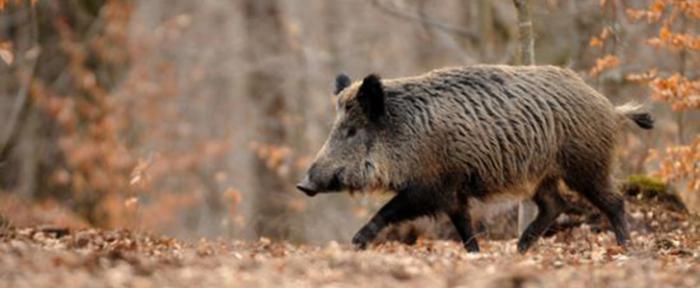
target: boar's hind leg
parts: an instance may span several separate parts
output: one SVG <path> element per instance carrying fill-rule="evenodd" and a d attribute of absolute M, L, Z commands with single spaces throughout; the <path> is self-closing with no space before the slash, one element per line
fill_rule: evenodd
<path fill-rule="evenodd" d="M 433 214 L 435 210 L 432 205 L 428 202 L 417 201 L 405 193 L 399 193 L 382 207 L 372 219 L 356 233 L 352 240 L 352 244 L 357 248 L 362 249 L 366 248 L 367 244 L 373 241 L 382 229 L 392 224 L 414 219 L 421 216 Z"/>
<path fill-rule="evenodd" d="M 608 176 L 606 175 L 601 175 L 598 177 L 585 178 L 581 177 L 566 177 L 565 181 L 569 187 L 581 194 L 592 204 L 602 211 L 611 223 L 618 244 L 624 246 L 627 242 L 629 238 L 625 216 L 624 200 L 620 195 L 615 192 Z"/>
<path fill-rule="evenodd" d="M 558 191 L 559 178 L 549 178 L 542 181 L 539 185 L 533 199 L 537 206 L 539 211 L 537 216 L 534 221 L 530 224 L 522 234 L 518 242 L 518 251 L 521 253 L 525 253 L 548 228 L 556 219 L 562 211 L 565 204 Z"/>

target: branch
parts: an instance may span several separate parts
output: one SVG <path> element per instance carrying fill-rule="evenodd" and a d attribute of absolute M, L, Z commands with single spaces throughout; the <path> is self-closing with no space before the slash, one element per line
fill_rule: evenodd
<path fill-rule="evenodd" d="M 20 116 L 25 109 L 27 101 L 27 97 L 32 75 L 33 75 L 34 67 L 37 65 L 35 60 L 30 70 L 29 79 L 27 84 L 22 86 L 19 90 L 10 115 L 6 128 L 0 136 L 0 161 L 4 159 L 6 154 L 6 150 L 12 145 L 9 145 L 11 141 L 17 133 L 18 128 L 18 124 Z"/>
<path fill-rule="evenodd" d="M 479 35 L 473 31 L 442 22 L 439 20 L 425 16 L 416 15 L 397 9 L 389 7 L 383 4 L 381 0 L 373 0 L 372 4 L 389 15 L 402 19 L 421 23 L 425 25 L 429 25 L 434 28 L 466 38 L 473 42 L 479 40 Z"/>

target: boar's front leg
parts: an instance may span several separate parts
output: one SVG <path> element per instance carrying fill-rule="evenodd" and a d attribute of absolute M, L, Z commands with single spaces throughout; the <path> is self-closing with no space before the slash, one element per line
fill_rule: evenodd
<path fill-rule="evenodd" d="M 479 252 L 479 248 L 478 243 L 473 232 L 470 215 L 468 211 L 457 211 L 455 212 L 449 213 L 449 217 L 454 226 L 463 242 L 464 246 L 468 252 Z"/>
<path fill-rule="evenodd" d="M 479 252 L 479 248 L 478 243 L 475 237 L 472 225 L 471 216 L 468 207 L 468 201 L 466 189 L 459 189 L 456 194 L 456 205 L 455 209 L 447 213 L 454 227 L 462 240 L 464 246 L 468 252 Z M 471 185 L 470 189 L 467 190 L 474 191 L 479 188 L 475 185 Z"/>
<path fill-rule="evenodd" d="M 428 203 L 420 203 L 423 201 L 416 201 L 407 193 L 400 192 L 379 210 L 366 225 L 361 228 L 355 235 L 352 240 L 352 244 L 359 249 L 365 249 L 367 245 L 373 241 L 381 230 L 389 225 L 409 220 L 432 213 L 434 212 L 433 206 Z"/>

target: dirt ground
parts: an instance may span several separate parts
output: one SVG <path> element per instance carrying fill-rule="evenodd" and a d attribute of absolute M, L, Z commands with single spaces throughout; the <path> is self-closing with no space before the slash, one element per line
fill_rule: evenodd
<path fill-rule="evenodd" d="M 626 251 L 616 246 L 611 233 L 594 233 L 590 227 L 585 225 L 542 239 L 526 256 L 515 252 L 515 240 L 506 241 L 480 240 L 482 252 L 477 254 L 466 253 L 457 242 L 420 240 L 413 246 L 393 242 L 376 245 L 365 251 L 355 251 L 346 245 L 332 242 L 322 246 L 294 245 L 262 239 L 256 242 L 226 241 L 201 241 L 197 243 L 185 243 L 169 238 L 124 231 L 76 230 L 44 227 L 22 228 L 5 227 L 0 230 L 0 286 L 7 287 L 322 287 L 505 287 L 700 287 L 700 240 L 697 227 L 684 215 L 668 220 L 674 227 L 662 232 L 663 224 L 650 214 L 631 213 L 632 218 L 649 218 L 650 227 L 657 227 L 655 232 L 633 232 L 633 243 Z"/>

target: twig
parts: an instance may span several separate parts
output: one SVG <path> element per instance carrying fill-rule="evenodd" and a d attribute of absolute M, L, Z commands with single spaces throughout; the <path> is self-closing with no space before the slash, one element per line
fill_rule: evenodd
<path fill-rule="evenodd" d="M 425 25 L 429 25 L 434 28 L 466 38 L 473 42 L 479 40 L 479 35 L 473 31 L 449 24 L 440 21 L 426 16 L 415 15 L 398 9 L 391 8 L 383 4 L 381 0 L 373 0 L 372 4 L 389 15 L 406 20 L 419 22 Z"/>

